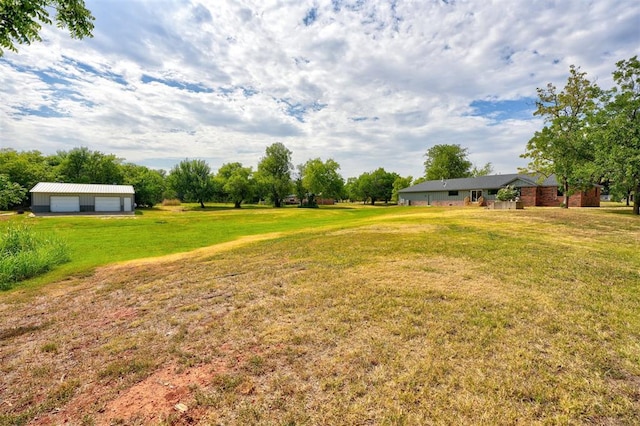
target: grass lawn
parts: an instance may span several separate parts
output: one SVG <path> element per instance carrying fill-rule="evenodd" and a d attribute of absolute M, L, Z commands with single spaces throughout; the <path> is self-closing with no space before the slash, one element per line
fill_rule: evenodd
<path fill-rule="evenodd" d="M 269 207 L 251 206 L 238 210 L 225 205 L 208 206 L 204 211 L 197 205 L 184 205 L 177 208 L 139 210 L 135 216 L 82 216 L 32 217 L 21 215 L 5 216 L 0 222 L 0 233 L 10 221 L 26 223 L 40 232 L 61 236 L 69 244 L 71 262 L 57 267 L 47 275 L 27 281 L 26 286 L 36 286 L 71 275 L 88 273 L 95 267 L 116 262 L 190 251 L 194 249 L 231 241 L 244 237 L 283 232 L 287 233 L 307 230 L 327 226 L 348 226 L 357 221 L 385 214 L 386 207 L 364 208 L 360 205 L 343 205 L 318 209 L 300 209 L 293 207 L 274 209 Z"/>
<path fill-rule="evenodd" d="M 97 257 L 83 266 L 86 276 L 0 293 L 0 424 L 265 424 L 269 425 L 368 424 L 393 425 L 440 424 L 638 424 L 640 408 L 640 221 L 624 209 L 532 209 L 505 211 L 463 208 L 411 208 L 302 209 L 192 212 L 147 212 L 133 219 L 46 218 L 34 224 L 71 237 L 95 231 L 94 238 L 123 230 L 132 236 L 131 248 L 105 242 L 115 260 L 183 251 L 244 236 L 254 236 L 256 241 L 204 249 L 153 261 L 108 265 Z M 145 240 L 164 247 L 144 248 Z M 269 239 L 257 240 L 264 233 L 273 234 Z"/>

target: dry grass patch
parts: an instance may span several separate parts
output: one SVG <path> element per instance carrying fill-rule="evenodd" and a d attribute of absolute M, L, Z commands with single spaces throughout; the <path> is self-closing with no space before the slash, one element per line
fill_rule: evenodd
<path fill-rule="evenodd" d="M 489 215 L 460 208 L 452 216 L 430 213 L 354 229 L 267 239 L 232 248 L 163 262 L 126 264 L 102 269 L 65 292 L 60 287 L 0 305 L 0 316 L 13 319 L 0 327 L 1 390 L 0 424 L 60 424 L 274 424 L 633 424 L 640 415 L 640 293 L 640 275 L 630 274 L 640 260 L 625 243 L 615 248 L 627 258 L 608 252 L 609 234 L 575 235 L 601 247 L 599 251 L 577 244 L 555 244 L 557 234 L 573 234 L 572 221 L 556 223 L 539 210 L 526 213 L 539 225 L 533 229 L 523 215 Z M 601 216 L 576 213 L 576 221 L 601 226 Z M 55 342 L 58 353 L 41 349 Z M 609 268 L 626 273 L 611 276 Z M 174 408 L 179 403 L 188 408 L 183 412 Z M 640 226 L 626 230 L 636 234 Z"/>

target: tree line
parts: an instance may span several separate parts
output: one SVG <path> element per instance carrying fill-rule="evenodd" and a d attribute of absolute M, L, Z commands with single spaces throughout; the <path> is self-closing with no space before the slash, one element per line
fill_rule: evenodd
<path fill-rule="evenodd" d="M 413 177 L 402 177 L 396 173 L 386 171 L 382 168 L 345 180 L 339 172 L 340 166 L 335 160 L 315 158 L 294 167 L 291 160 L 292 152 L 284 145 L 278 142 L 267 147 L 255 170 L 238 162 L 225 163 L 214 173 L 208 163 L 201 159 L 186 159 L 180 162 L 168 172 L 130 163 L 114 155 L 90 150 L 86 147 L 80 147 L 67 151 L 59 151 L 53 155 L 45 155 L 38 151 L 19 151 L 9 148 L 0 149 L 0 209 L 29 206 L 28 192 L 36 183 L 44 181 L 55 182 L 102 184 L 129 184 L 135 188 L 135 203 L 141 207 L 152 207 L 167 199 L 178 199 L 182 202 L 196 202 L 205 208 L 205 202 L 220 202 L 233 203 L 234 207 L 240 208 L 243 203 L 268 202 L 278 208 L 293 197 L 301 206 L 315 207 L 319 198 L 368 202 L 373 204 L 377 201 L 397 201 L 397 191 L 411 184 Z"/>

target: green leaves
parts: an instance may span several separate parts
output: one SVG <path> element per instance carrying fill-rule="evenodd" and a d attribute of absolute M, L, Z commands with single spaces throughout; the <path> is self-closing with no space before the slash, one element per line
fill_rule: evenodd
<path fill-rule="evenodd" d="M 68 27 L 71 37 L 81 39 L 85 37 L 92 37 L 92 32 L 94 28 L 92 13 L 86 8 L 83 0 L 1 0 L 0 5 L 0 52 L 0 58 L 6 49 L 17 52 L 17 44 L 30 44 L 34 41 L 42 41 L 39 34 L 42 28 L 41 24 L 52 25 L 52 20 L 48 12 L 52 9 L 56 11 L 56 26 L 62 29 Z"/>

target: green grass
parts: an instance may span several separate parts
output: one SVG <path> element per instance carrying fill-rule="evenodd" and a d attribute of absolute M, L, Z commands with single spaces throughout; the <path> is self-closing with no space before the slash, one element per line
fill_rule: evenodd
<path fill-rule="evenodd" d="M 59 238 L 36 232 L 34 228 L 21 224 L 12 223 L 2 229 L 0 233 L 0 290 L 6 290 L 16 283 L 51 270 L 54 266 L 69 261 L 66 244 Z"/>
<path fill-rule="evenodd" d="M 359 221 L 384 214 L 390 210 L 384 207 L 341 206 L 316 209 L 299 209 L 292 207 L 277 209 L 258 206 L 250 206 L 235 210 L 226 205 L 210 206 L 203 210 L 195 205 L 183 205 L 177 210 L 150 209 L 139 210 L 135 216 L 120 216 L 106 217 L 94 216 L 40 217 L 12 216 L 0 224 L 0 232 L 11 223 L 25 223 L 38 232 L 62 236 L 68 244 L 71 262 L 58 267 L 44 276 L 32 280 L 25 284 L 37 286 L 72 275 L 89 273 L 95 267 L 117 262 L 184 252 L 199 248 L 235 240 L 241 237 L 279 232 L 291 232 L 310 231 L 327 226 L 348 226 Z"/>

